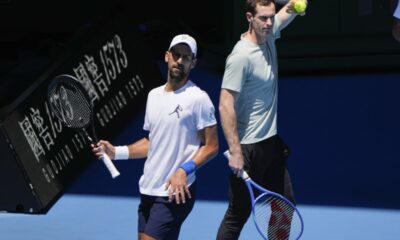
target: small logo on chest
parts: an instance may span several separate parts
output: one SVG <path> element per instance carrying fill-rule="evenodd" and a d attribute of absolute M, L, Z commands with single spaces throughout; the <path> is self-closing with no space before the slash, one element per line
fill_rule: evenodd
<path fill-rule="evenodd" d="M 175 109 L 175 110 L 168 114 L 171 115 L 172 115 L 176 113 L 177 118 L 179 119 L 180 117 L 180 114 L 178 113 L 183 111 L 182 107 L 178 104 Z"/>

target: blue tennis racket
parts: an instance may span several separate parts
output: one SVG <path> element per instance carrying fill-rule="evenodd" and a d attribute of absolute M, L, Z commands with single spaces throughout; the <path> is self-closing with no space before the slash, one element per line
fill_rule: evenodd
<path fill-rule="evenodd" d="M 304 227 L 303 220 L 298 210 L 293 203 L 281 195 L 277 193 L 268 190 L 259 185 L 251 179 L 245 171 L 242 171 L 241 177 L 245 182 L 250 194 L 252 206 L 252 217 L 258 231 L 265 240 L 298 240 L 302 235 Z M 225 150 L 224 154 L 227 159 L 229 159 L 229 152 Z M 259 193 L 255 198 L 254 189 Z"/>

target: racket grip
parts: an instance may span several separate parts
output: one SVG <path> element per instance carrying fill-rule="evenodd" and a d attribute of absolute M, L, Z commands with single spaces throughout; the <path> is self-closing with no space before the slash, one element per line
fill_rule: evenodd
<path fill-rule="evenodd" d="M 111 174 L 112 178 L 115 178 L 119 176 L 120 174 L 120 173 L 116 168 L 109 156 L 105 153 L 103 153 L 101 158 L 103 161 L 105 165 Z"/>
<path fill-rule="evenodd" d="M 248 179 L 249 179 L 249 177 L 246 171 L 244 169 L 241 173 L 241 178 L 245 180 Z M 229 150 L 227 150 L 223 153 L 227 160 L 229 160 L 230 157 Z"/>
<path fill-rule="evenodd" d="M 229 160 L 230 157 L 229 150 L 225 150 L 227 151 L 223 151 L 225 152 L 223 153 L 227 160 Z"/>
<path fill-rule="evenodd" d="M 249 176 L 246 171 L 243 170 L 241 174 L 241 178 L 244 180 L 249 179 Z"/>

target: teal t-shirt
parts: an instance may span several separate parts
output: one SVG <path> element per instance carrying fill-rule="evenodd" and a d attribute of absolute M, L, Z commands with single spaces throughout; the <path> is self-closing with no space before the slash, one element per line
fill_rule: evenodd
<path fill-rule="evenodd" d="M 222 88 L 231 90 L 238 93 L 237 101 L 235 105 L 237 117 L 237 125 L 240 142 L 243 144 L 249 144 L 258 142 L 277 134 L 277 123 L 278 79 L 278 67 L 275 40 L 280 37 L 280 23 L 275 16 L 275 20 L 272 35 L 268 39 L 266 43 L 260 45 L 247 40 L 243 34 L 226 60 L 225 71 L 223 77 Z"/>

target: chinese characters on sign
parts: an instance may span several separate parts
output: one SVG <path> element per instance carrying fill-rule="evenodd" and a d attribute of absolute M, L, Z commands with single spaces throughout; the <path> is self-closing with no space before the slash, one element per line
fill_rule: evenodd
<path fill-rule="evenodd" d="M 128 58 L 123 46 L 123 41 L 119 35 L 115 35 L 101 47 L 96 54 L 91 54 L 85 53 L 79 62 L 73 66 L 71 70 L 77 79 L 86 89 L 95 107 L 95 120 L 99 123 L 101 127 L 105 127 L 110 122 L 129 104 L 130 100 L 136 97 L 144 88 L 144 83 L 138 73 L 130 73 L 129 79 L 121 76 L 128 67 Z M 43 102 L 42 105 L 30 107 L 30 111 L 25 113 L 23 119 L 17 122 L 36 159 L 37 163 L 41 164 L 42 173 L 48 183 L 51 183 L 58 175 L 62 174 L 77 154 L 87 147 L 89 143 L 84 134 L 80 132 L 75 133 L 68 141 L 64 141 L 62 146 L 55 144 L 58 137 L 62 136 L 63 127 L 60 121 L 51 113 L 47 102 Z M 123 80 L 123 85 L 117 88 L 113 88 L 116 83 Z M 45 162 L 41 161 L 44 157 Z"/>

